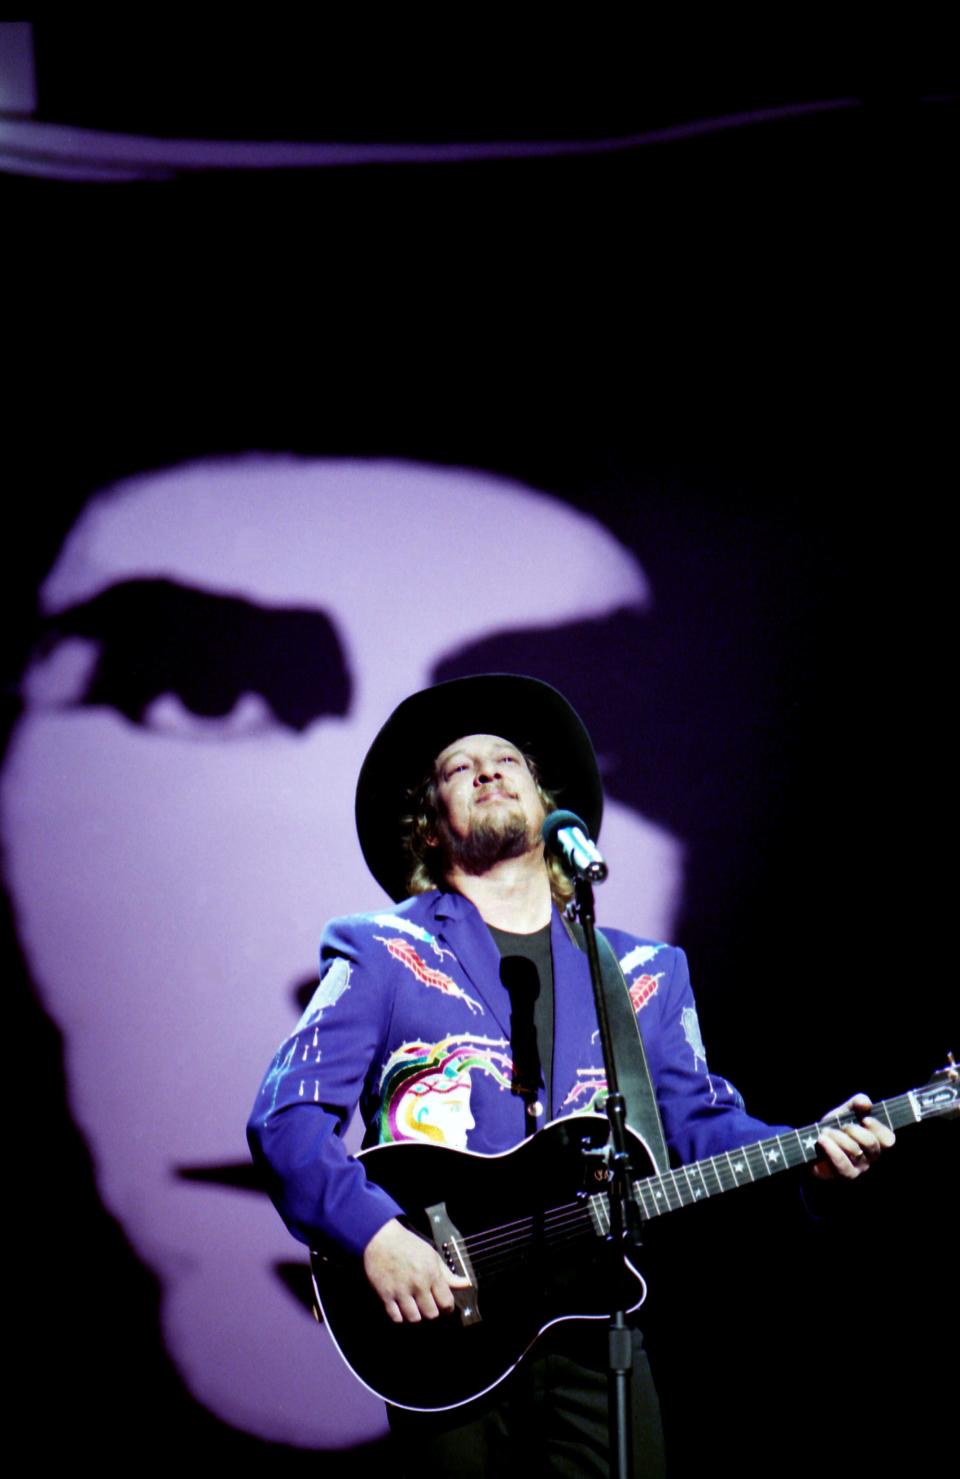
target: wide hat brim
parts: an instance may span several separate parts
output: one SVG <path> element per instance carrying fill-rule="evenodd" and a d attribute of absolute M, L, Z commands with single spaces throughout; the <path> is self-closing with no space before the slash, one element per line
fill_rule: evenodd
<path fill-rule="evenodd" d="M 497 734 L 535 759 L 542 783 L 556 798 L 558 805 L 579 814 L 595 839 L 599 833 L 603 809 L 603 793 L 596 757 L 587 729 L 569 702 L 552 686 L 535 678 L 512 674 L 485 674 L 449 681 L 411 695 L 398 706 L 374 740 L 360 770 L 356 796 L 356 822 L 362 853 L 374 877 L 395 901 L 406 896 L 410 859 L 402 843 L 401 818 L 410 812 L 410 792 L 427 776 L 438 754 L 455 739 L 472 734 Z"/>

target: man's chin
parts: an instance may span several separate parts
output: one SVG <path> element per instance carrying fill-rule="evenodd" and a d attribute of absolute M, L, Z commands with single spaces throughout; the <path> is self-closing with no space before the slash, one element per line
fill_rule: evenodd
<path fill-rule="evenodd" d="M 531 849 L 526 817 L 520 808 L 506 804 L 502 806 L 485 803 L 490 809 L 477 817 L 467 838 L 460 838 L 449 834 L 445 840 L 449 862 L 474 875 L 485 873 L 498 863 L 521 856 Z"/>

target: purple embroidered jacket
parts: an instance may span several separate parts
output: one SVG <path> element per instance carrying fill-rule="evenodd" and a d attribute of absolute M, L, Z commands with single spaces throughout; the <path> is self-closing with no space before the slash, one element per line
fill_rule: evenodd
<path fill-rule="evenodd" d="M 366 1128 L 365 1145 L 416 1138 L 491 1155 L 519 1144 L 525 1133 L 524 1101 L 512 1089 L 509 994 L 501 983 L 499 950 L 475 907 L 459 894 L 428 892 L 378 912 L 333 920 L 321 944 L 321 979 L 313 1000 L 291 1036 L 280 1047 L 260 1089 L 247 1130 L 255 1159 L 266 1170 L 270 1192 L 291 1233 L 311 1246 L 330 1239 L 358 1255 L 383 1224 L 401 1211 L 392 1198 L 367 1180 L 361 1165 L 346 1153 L 341 1137 L 358 1102 Z M 695 1160 L 763 1137 L 777 1130 L 747 1115 L 736 1089 L 708 1071 L 684 952 L 673 947 L 604 928 L 623 970 L 638 1018 L 669 1147 L 683 1161 Z M 555 1018 L 552 1094 L 560 1115 L 595 1110 L 604 1077 L 587 960 L 554 911 L 552 930 Z"/>

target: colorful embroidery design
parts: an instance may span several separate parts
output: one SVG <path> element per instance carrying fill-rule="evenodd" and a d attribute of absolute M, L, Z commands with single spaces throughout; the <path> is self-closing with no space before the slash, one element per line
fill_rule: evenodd
<path fill-rule="evenodd" d="M 384 944 L 392 956 L 410 970 L 420 982 L 464 1002 L 473 1014 L 483 1014 L 483 1006 L 473 999 L 447 974 L 429 966 L 407 940 L 375 936 L 374 939 Z"/>
<path fill-rule="evenodd" d="M 658 991 L 660 981 L 665 973 L 661 972 L 656 975 L 642 974 L 633 982 L 629 986 L 629 994 L 635 1012 L 639 1012 Z"/>
<path fill-rule="evenodd" d="M 689 1005 L 681 1010 L 681 1023 L 686 1041 L 693 1052 L 696 1066 L 701 1061 L 706 1072 L 706 1056 L 696 1009 Z"/>
<path fill-rule="evenodd" d="M 622 958 L 619 963 L 625 977 L 638 967 L 648 964 L 665 947 L 661 944 L 649 944 L 645 945 L 637 945 Z"/>
<path fill-rule="evenodd" d="M 298 1040 L 295 1036 L 284 1054 L 284 1044 L 279 1048 L 263 1085 L 263 1091 L 265 1095 L 269 1090 L 270 1096 L 269 1114 L 275 1112 L 277 1105 L 280 1087 L 283 1080 L 284 1072 L 292 1065 L 297 1049 Z"/>
<path fill-rule="evenodd" d="M 381 927 L 391 928 L 409 935 L 422 943 L 429 945 L 438 959 L 442 960 L 445 955 L 455 959 L 453 952 L 440 946 L 435 937 L 423 927 L 401 916 L 393 914 L 377 914 L 372 916 L 372 922 Z"/>
<path fill-rule="evenodd" d="M 335 957 L 321 979 L 307 1008 L 297 1026 L 297 1033 L 317 1022 L 325 1009 L 334 1005 L 349 987 L 352 970 L 350 963 L 341 957 Z"/>
<path fill-rule="evenodd" d="M 564 1100 L 561 1109 L 565 1110 L 570 1106 L 575 1106 L 572 1113 L 585 1113 L 602 1111 L 607 1089 L 605 1073 L 601 1066 L 577 1070 L 577 1080 Z"/>
<path fill-rule="evenodd" d="M 391 1055 L 383 1069 L 380 1082 L 379 1136 L 381 1143 L 421 1140 L 465 1150 L 469 1133 L 476 1124 L 470 1106 L 473 1073 L 479 1071 L 494 1079 L 500 1089 L 510 1090 L 514 1072 L 507 1039 L 492 1039 L 456 1033 L 433 1045 L 420 1042 L 404 1044 Z"/>

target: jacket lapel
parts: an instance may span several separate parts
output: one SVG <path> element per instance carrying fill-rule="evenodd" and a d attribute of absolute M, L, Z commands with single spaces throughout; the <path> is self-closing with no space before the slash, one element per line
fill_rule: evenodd
<path fill-rule="evenodd" d="M 495 1019 L 505 1037 L 510 1038 L 510 997 L 500 981 L 500 955 L 489 930 L 474 905 L 463 896 L 453 893 L 437 895 L 432 909 L 433 931 L 444 947 L 452 951 L 461 970 L 471 983 L 472 993 L 479 998 Z"/>
<path fill-rule="evenodd" d="M 430 929 L 453 954 L 471 983 L 472 991 L 490 1011 L 506 1036 L 510 1033 L 511 1005 L 509 995 L 500 980 L 500 955 L 489 930 L 473 904 L 458 893 L 438 894 L 432 901 Z M 553 909 L 551 932 L 555 1002 L 563 1008 L 555 1013 L 556 1021 L 564 1030 L 562 1039 L 555 1036 L 555 1060 L 581 1054 L 597 1029 L 588 960 L 568 932 L 558 911 Z M 571 1058 L 564 1066 L 569 1069 L 574 1066 Z"/>

